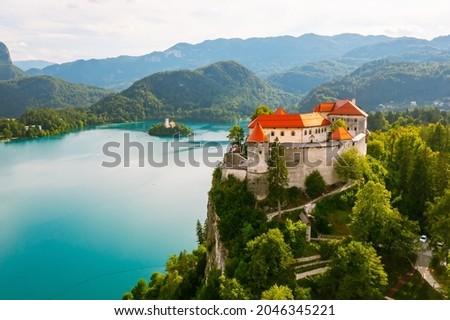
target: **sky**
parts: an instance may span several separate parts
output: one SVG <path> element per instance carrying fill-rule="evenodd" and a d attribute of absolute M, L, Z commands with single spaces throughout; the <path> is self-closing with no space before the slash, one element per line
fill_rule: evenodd
<path fill-rule="evenodd" d="M 280 0 L 273 1 L 255 0 L 52 0 L 0 0 L 0 41 L 6 44 L 14 61 L 27 60 L 44 60 L 59 63 L 81 59 L 115 57 L 121 55 L 137 56 L 156 51 L 163 51 L 180 42 L 195 43 L 218 38 L 239 38 L 264 37 L 286 35 L 299 36 L 306 33 L 314 33 L 322 35 L 333 35 L 342 33 L 381 34 L 395 37 L 406 36 L 427 39 L 450 34 L 450 7 L 445 0 Z"/>

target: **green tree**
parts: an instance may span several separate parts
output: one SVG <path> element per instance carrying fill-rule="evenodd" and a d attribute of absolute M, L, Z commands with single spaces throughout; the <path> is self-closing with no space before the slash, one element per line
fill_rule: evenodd
<path fill-rule="evenodd" d="M 3 129 L 3 135 L 5 139 L 11 139 L 13 137 L 13 133 L 8 129 L 7 128 Z"/>
<path fill-rule="evenodd" d="M 306 288 L 297 286 L 294 290 L 294 299 L 297 300 L 310 300 L 312 299 L 311 294 L 311 288 Z"/>
<path fill-rule="evenodd" d="M 207 233 L 206 226 L 206 222 L 205 220 L 205 224 L 203 227 L 199 220 L 197 220 L 196 225 L 196 231 L 197 241 L 199 245 L 204 244 L 206 241 L 206 231 Z"/>
<path fill-rule="evenodd" d="M 220 295 L 220 283 L 221 271 L 217 269 L 211 269 L 208 273 L 208 275 L 205 280 L 202 286 L 198 295 L 198 299 L 205 300 L 217 300 L 221 298 Z"/>
<path fill-rule="evenodd" d="M 279 286 L 275 284 L 267 290 L 263 291 L 261 295 L 261 300 L 294 300 L 294 297 L 292 291 L 289 287 L 283 285 Z"/>
<path fill-rule="evenodd" d="M 442 252 L 446 253 L 450 248 L 450 189 L 447 189 L 442 196 L 435 199 L 435 203 L 429 203 L 427 211 L 427 217 L 428 225 L 432 239 L 435 242 L 439 241 L 443 243 L 443 248 Z"/>
<path fill-rule="evenodd" d="M 286 195 L 286 189 L 285 189 L 288 185 L 288 172 L 285 161 L 284 156 L 284 147 L 281 146 L 279 142 L 275 142 L 274 146 L 270 149 L 269 169 L 268 176 L 269 188 L 269 192 L 272 197 L 277 200 L 278 208 L 279 215 L 281 215 L 281 202 L 285 199 Z"/>
<path fill-rule="evenodd" d="M 264 114 L 273 114 L 274 112 L 267 106 L 263 104 L 260 104 L 256 109 L 252 115 L 251 116 L 251 120 L 252 120 L 256 119 L 259 115 Z"/>
<path fill-rule="evenodd" d="M 338 119 L 334 122 L 333 123 L 331 127 L 331 132 L 333 132 L 339 127 L 345 128 L 346 129 L 348 128 L 347 124 L 344 120 L 339 118 L 340 119 Z"/>
<path fill-rule="evenodd" d="M 428 146 L 427 147 L 423 141 L 421 141 L 416 144 L 414 151 L 414 158 L 412 162 L 412 167 L 407 180 L 407 185 L 403 186 L 403 197 L 402 208 L 404 208 L 404 212 L 408 214 L 413 219 L 423 222 L 424 218 L 423 215 L 426 208 L 426 203 L 434 198 L 434 184 L 432 172 L 436 157 Z"/>
<path fill-rule="evenodd" d="M 194 297 L 201 285 L 206 265 L 206 248 L 201 245 L 191 253 L 181 252 L 178 256 L 174 255 L 170 256 L 166 264 L 166 275 L 157 272 L 152 274 L 149 285 L 144 279 L 140 279 L 135 287 L 129 292 L 124 295 L 122 299 L 132 299 L 136 300 L 151 299 L 188 299 Z"/>
<path fill-rule="evenodd" d="M 348 150 L 344 151 L 336 161 L 334 167 L 340 179 L 346 182 L 350 180 L 357 180 L 361 179 L 368 168 L 368 166 L 364 156 L 360 154 L 356 148 L 351 148 Z"/>
<path fill-rule="evenodd" d="M 447 129 L 439 122 L 435 124 L 430 124 L 428 127 L 430 132 L 431 131 L 427 140 L 427 143 L 430 148 L 434 151 L 444 151 L 447 149 L 447 145 L 450 141 L 449 140 L 450 138 L 448 133 L 448 129 Z"/>
<path fill-rule="evenodd" d="M 383 298 L 383 291 L 388 283 L 388 279 L 380 258 L 372 247 L 356 241 L 352 241 L 339 247 L 331 260 L 329 267 L 330 267 L 325 276 L 325 285 L 337 299 L 379 299 Z"/>
<path fill-rule="evenodd" d="M 322 176 L 318 170 L 314 170 L 306 177 L 305 182 L 305 186 L 306 192 L 311 199 L 313 199 L 318 197 L 324 193 L 326 185 L 324 180 Z"/>
<path fill-rule="evenodd" d="M 231 128 L 227 137 L 232 144 L 236 144 L 240 146 L 242 143 L 244 139 L 245 135 L 244 129 L 240 126 L 236 124 Z"/>
<path fill-rule="evenodd" d="M 266 223 L 267 219 L 265 214 L 255 209 L 256 200 L 253 194 L 248 191 L 246 183 L 237 179 L 231 175 L 225 180 L 214 184 L 210 192 L 210 195 L 214 205 L 215 210 L 220 219 L 218 222 L 218 227 L 222 241 L 229 250 L 235 245 L 239 245 L 241 248 L 245 247 L 247 240 L 244 236 L 243 229 L 247 230 L 246 237 L 253 238 L 261 232 L 266 231 Z M 247 233 L 252 230 L 252 233 Z"/>
<path fill-rule="evenodd" d="M 415 251 L 414 242 L 417 237 L 418 228 L 417 224 L 410 221 L 406 218 L 401 216 L 397 210 L 392 208 L 390 202 L 390 193 L 382 184 L 369 181 L 357 194 L 357 199 L 352 211 L 350 229 L 355 240 L 370 243 L 388 255 L 403 256 L 411 253 Z"/>
<path fill-rule="evenodd" d="M 282 229 L 285 241 L 290 247 L 294 256 L 297 257 L 301 256 L 307 245 L 306 234 L 307 226 L 301 221 L 293 222 L 291 219 L 287 218 Z"/>
<path fill-rule="evenodd" d="M 294 274 L 292 268 L 292 253 L 289 246 L 284 241 L 283 235 L 279 229 L 271 229 L 266 233 L 264 233 L 247 243 L 243 258 L 239 265 L 235 275 L 239 282 L 249 288 L 254 296 L 259 296 L 261 292 L 268 289 L 275 284 L 288 285 L 294 281 Z"/>
<path fill-rule="evenodd" d="M 219 291 L 220 295 L 220 298 L 224 300 L 247 300 L 249 299 L 249 295 L 248 293 L 240 283 L 234 278 L 227 278 L 226 276 L 222 275 L 219 279 L 220 283 L 220 287 Z"/>
<path fill-rule="evenodd" d="M 146 296 L 147 292 L 149 288 L 147 283 L 145 279 L 139 279 L 135 287 L 131 290 L 131 294 L 133 298 L 133 300 L 144 300 Z"/>
<path fill-rule="evenodd" d="M 386 120 L 385 113 L 380 111 L 374 112 L 376 113 L 371 114 L 369 118 L 368 119 L 368 129 L 371 131 L 379 130 L 383 131 L 387 130 L 389 126 L 389 122 Z"/>

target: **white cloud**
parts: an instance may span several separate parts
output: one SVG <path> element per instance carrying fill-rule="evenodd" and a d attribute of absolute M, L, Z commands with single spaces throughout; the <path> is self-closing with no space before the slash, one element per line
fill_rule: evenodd
<path fill-rule="evenodd" d="M 385 34 L 393 36 L 412 36 L 431 39 L 436 36 L 450 34 L 450 21 L 446 15 L 447 11 L 445 2 L 441 0 L 420 1 L 416 0 L 382 0 L 378 1 L 350 0 L 332 1 L 318 0 L 314 1 L 282 0 L 275 1 L 243 0 L 175 0 L 155 1 L 133 0 L 36 0 L 31 2 L 27 0 L 0 0 L 0 32 L 2 39 L 10 49 L 13 59 L 20 60 L 31 56 L 36 58 L 61 62 L 80 58 L 105 57 L 117 56 L 122 54 L 137 55 L 148 53 L 155 50 L 163 50 L 179 42 L 197 43 L 207 39 L 238 37 L 242 38 L 284 35 L 288 34 L 298 36 L 304 33 L 315 33 L 329 35 L 347 32 L 367 34 Z M 27 50 L 17 44 L 20 42 L 28 43 Z"/>

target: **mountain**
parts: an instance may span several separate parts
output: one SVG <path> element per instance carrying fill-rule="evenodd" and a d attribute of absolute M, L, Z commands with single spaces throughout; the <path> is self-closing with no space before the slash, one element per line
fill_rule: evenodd
<path fill-rule="evenodd" d="M 197 44 L 180 43 L 162 52 L 155 52 L 139 57 L 122 56 L 115 58 L 83 60 L 48 66 L 41 70 L 29 70 L 30 74 L 44 74 L 57 77 L 71 82 L 82 83 L 118 90 L 126 88 L 135 81 L 156 72 L 181 69 L 193 69 L 219 61 L 233 60 L 242 64 L 260 76 L 265 76 L 311 62 L 336 59 L 355 48 L 387 41 L 393 39 L 385 36 L 364 36 L 356 34 L 344 34 L 333 36 L 323 36 L 312 34 L 306 34 L 298 37 L 286 36 L 264 38 L 236 39 L 222 39 L 210 40 Z"/>
<path fill-rule="evenodd" d="M 431 41 L 406 37 L 401 37 L 403 38 L 392 39 L 388 41 L 359 47 L 351 50 L 342 56 L 342 61 L 347 62 L 367 62 L 384 58 L 395 59 L 403 61 L 437 61 L 435 60 L 442 61 L 442 57 L 448 57 L 450 53 L 448 45 L 444 36 L 441 40 L 437 38 Z"/>
<path fill-rule="evenodd" d="M 331 100 L 338 98 L 356 98 L 359 105 L 363 106 L 365 110 L 375 110 L 381 105 L 398 105 L 409 106 L 412 100 L 419 104 L 431 103 L 436 100 L 445 100 L 450 99 L 450 63 L 426 62 L 402 62 L 386 60 L 378 60 L 366 64 L 360 67 L 350 74 L 339 79 L 329 82 L 318 87 L 307 94 L 301 102 L 301 106 L 310 107 L 322 101 Z"/>
<path fill-rule="evenodd" d="M 268 77 L 267 82 L 275 87 L 288 92 L 299 95 L 305 94 L 315 87 L 331 80 L 349 73 L 356 68 L 336 61 L 327 60 L 329 61 L 323 61 L 310 63 L 300 66 L 295 67 L 284 72 L 274 74 Z"/>
<path fill-rule="evenodd" d="M 19 68 L 23 70 L 36 69 L 41 69 L 54 64 L 56 63 L 42 60 L 24 60 L 22 61 L 13 61 L 13 64 Z"/>
<path fill-rule="evenodd" d="M 31 77 L 6 81 L 0 81 L 0 117 L 19 117 L 25 112 L 27 108 L 50 107 L 87 106 L 97 101 L 109 93 L 107 90 L 79 84 L 74 84 L 58 79 L 46 76 Z"/>
<path fill-rule="evenodd" d="M 7 46 L 2 42 L 0 42 L 0 81 L 3 80 L 8 80 L 27 77 L 27 74 L 23 71 L 12 64 L 11 58 Z"/>
<path fill-rule="evenodd" d="M 250 115 L 259 104 L 267 104 L 271 106 L 286 105 L 294 105 L 298 102 L 296 97 L 292 95 L 271 87 L 252 72 L 236 62 L 227 61 L 215 63 L 195 70 L 183 70 L 159 72 L 135 82 L 132 86 L 118 94 L 117 93 L 109 95 L 92 106 L 92 111 L 98 115 L 118 115 L 110 121 L 132 121 L 153 118 L 161 119 L 167 117 L 174 119 L 216 121 L 229 121 Z"/>

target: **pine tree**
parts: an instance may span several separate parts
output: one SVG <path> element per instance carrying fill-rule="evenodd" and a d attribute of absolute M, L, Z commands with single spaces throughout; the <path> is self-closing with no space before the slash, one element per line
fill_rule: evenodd
<path fill-rule="evenodd" d="M 278 212 L 281 216 L 281 203 L 284 199 L 286 195 L 286 191 L 285 189 L 288 185 L 288 173 L 284 156 L 284 146 L 283 148 L 277 140 L 271 150 L 269 164 L 269 173 L 268 177 L 269 181 L 269 191 L 270 195 L 274 197 L 277 201 L 278 207 Z"/>

